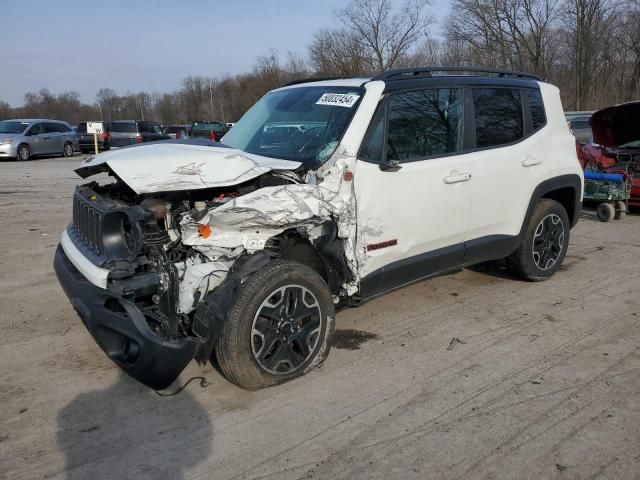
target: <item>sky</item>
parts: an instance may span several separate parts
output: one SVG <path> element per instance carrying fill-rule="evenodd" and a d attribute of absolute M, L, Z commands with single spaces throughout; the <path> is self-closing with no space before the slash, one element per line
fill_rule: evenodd
<path fill-rule="evenodd" d="M 324 26 L 336 26 L 333 12 L 346 6 L 347 0 L 118 0 L 94 2 L 90 0 L 0 0 L 1 25 L 0 33 L 0 99 L 15 107 L 22 105 L 25 93 L 47 87 L 52 92 L 77 91 L 84 102 L 94 103 L 96 91 L 103 87 L 113 88 L 119 93 L 146 91 L 170 92 L 176 89 L 183 78 L 189 75 L 211 76 L 240 73 L 251 69 L 257 57 L 275 48 L 284 62 L 287 51 L 305 55 L 315 31 Z M 449 0 L 431 0 L 430 13 L 439 21 L 446 15 Z M 436 35 L 440 29 L 440 25 L 434 25 Z"/>

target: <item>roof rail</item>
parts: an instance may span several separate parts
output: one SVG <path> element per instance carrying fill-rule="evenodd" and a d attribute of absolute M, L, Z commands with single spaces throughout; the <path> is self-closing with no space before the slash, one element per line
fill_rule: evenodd
<path fill-rule="evenodd" d="M 425 76 L 430 77 L 437 72 L 447 72 L 463 74 L 466 73 L 474 73 L 491 74 L 500 77 L 513 77 L 540 81 L 541 79 L 536 75 L 523 72 L 509 70 L 496 68 L 470 67 L 437 67 L 434 66 L 430 67 L 404 68 L 390 70 L 382 72 L 370 80 L 396 80 L 405 79 L 418 76 Z"/>
<path fill-rule="evenodd" d="M 291 81 L 284 84 L 279 88 L 300 84 L 305 83 L 325 81 L 344 79 L 348 77 L 309 77 L 305 78 L 302 78 Z"/>

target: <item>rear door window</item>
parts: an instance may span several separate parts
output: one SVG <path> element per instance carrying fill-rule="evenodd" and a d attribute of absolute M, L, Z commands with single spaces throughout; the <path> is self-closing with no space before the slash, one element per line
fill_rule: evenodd
<path fill-rule="evenodd" d="M 410 161 L 449 154 L 461 151 L 462 141 L 462 89 L 437 88 L 393 94 L 389 98 L 388 110 L 387 143 L 387 158 L 391 160 Z"/>
<path fill-rule="evenodd" d="M 475 126 L 476 148 L 494 147 L 512 143 L 524 138 L 524 124 L 521 94 L 519 89 L 498 88 L 473 88 L 473 99 L 475 114 Z"/>
<path fill-rule="evenodd" d="M 59 123 L 50 123 L 46 125 L 48 125 L 48 129 L 52 132 L 61 133 L 67 133 L 72 130 L 67 126 L 65 124 Z"/>
<path fill-rule="evenodd" d="M 43 124 L 42 123 L 43 129 L 43 133 L 56 133 L 60 130 L 57 129 L 57 124 L 48 122 Z"/>

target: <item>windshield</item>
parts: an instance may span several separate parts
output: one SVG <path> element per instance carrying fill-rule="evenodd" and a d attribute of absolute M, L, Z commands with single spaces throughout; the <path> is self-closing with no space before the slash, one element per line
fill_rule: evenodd
<path fill-rule="evenodd" d="M 292 88 L 271 92 L 258 101 L 222 139 L 222 143 L 249 153 L 281 159 L 302 162 L 307 170 L 316 168 L 329 159 L 337 147 L 364 92 L 361 88 L 347 87 L 314 87 Z"/>
<path fill-rule="evenodd" d="M 0 121 L 0 133 L 13 134 L 18 134 L 24 132 L 31 122 L 9 121 Z"/>

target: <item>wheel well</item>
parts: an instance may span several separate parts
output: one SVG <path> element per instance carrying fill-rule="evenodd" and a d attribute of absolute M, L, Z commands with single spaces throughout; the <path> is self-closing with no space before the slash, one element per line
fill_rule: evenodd
<path fill-rule="evenodd" d="M 577 212 L 575 202 L 576 204 L 576 193 L 574 187 L 563 187 L 544 193 L 541 198 L 547 198 L 555 200 L 562 204 L 567 212 L 570 220 L 574 223 L 575 216 Z"/>
<path fill-rule="evenodd" d="M 279 252 L 282 259 L 294 261 L 301 263 L 313 269 L 327 282 L 327 274 L 324 262 L 312 244 L 307 240 L 298 235 L 290 234 L 281 238 L 279 248 Z"/>
<path fill-rule="evenodd" d="M 299 262 L 315 270 L 326 282 L 332 294 L 336 295 L 342 292 L 344 283 L 352 277 L 346 262 L 343 243 L 337 236 L 337 225 L 333 222 L 326 222 L 323 226 L 323 234 L 311 240 L 305 234 L 295 230 L 289 230 L 274 239 L 273 248 L 282 259 Z"/>

